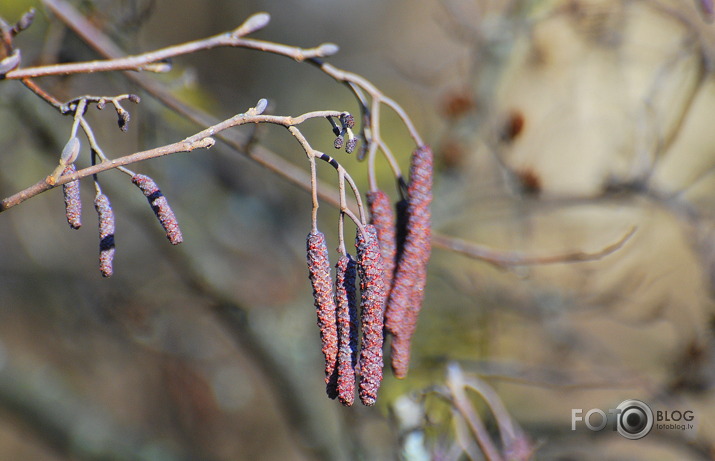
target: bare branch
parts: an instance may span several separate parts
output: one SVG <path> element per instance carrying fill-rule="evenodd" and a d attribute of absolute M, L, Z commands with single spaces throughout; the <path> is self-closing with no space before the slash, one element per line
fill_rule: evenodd
<path fill-rule="evenodd" d="M 135 153 L 111 160 L 107 159 L 95 165 L 79 170 L 74 173 L 57 178 L 53 175 L 5 199 L 0 202 L 0 213 L 22 202 L 54 187 L 89 176 L 142 161 L 181 152 L 188 152 L 201 148 L 209 148 L 213 146 L 215 141 L 211 136 L 233 127 L 255 123 L 269 123 L 293 128 L 297 125 L 313 118 L 322 118 L 328 116 L 338 116 L 345 112 L 333 111 L 321 111 L 311 112 L 295 117 L 258 114 L 254 108 L 245 113 L 239 114 L 205 129 L 179 142 Z M 302 146 L 310 156 L 317 156 L 304 137 L 300 136 Z M 78 116 L 79 120 L 83 120 L 82 116 Z M 91 142 L 93 136 L 89 135 Z"/>
<path fill-rule="evenodd" d="M 489 263 L 499 268 L 504 269 L 519 266 L 525 266 L 595 261 L 611 254 L 622 248 L 625 244 L 637 231 L 637 227 L 632 227 L 617 241 L 599 250 L 592 252 L 587 252 L 580 250 L 570 252 L 547 255 L 530 255 L 520 252 L 499 250 L 495 250 L 486 246 L 434 233 L 432 241 L 434 246 L 440 248 L 458 253 L 468 257 Z"/>

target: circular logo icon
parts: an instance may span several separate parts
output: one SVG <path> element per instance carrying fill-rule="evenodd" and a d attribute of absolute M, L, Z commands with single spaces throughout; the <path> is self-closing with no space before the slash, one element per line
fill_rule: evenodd
<path fill-rule="evenodd" d="M 651 431 L 654 421 L 653 413 L 649 406 L 643 402 L 638 400 L 631 399 L 624 401 L 618 405 L 617 409 L 621 410 L 617 417 L 617 430 L 619 434 L 628 439 L 635 440 L 645 437 Z"/>

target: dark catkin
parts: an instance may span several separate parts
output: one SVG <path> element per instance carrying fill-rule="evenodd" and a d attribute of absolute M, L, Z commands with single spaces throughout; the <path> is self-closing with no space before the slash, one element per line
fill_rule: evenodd
<path fill-rule="evenodd" d="M 113 273 L 113 259 L 115 251 L 115 223 L 114 214 L 109 200 L 105 194 L 98 194 L 95 198 L 94 202 L 95 208 L 98 214 L 99 224 L 99 234 L 100 238 L 99 251 L 100 271 L 104 277 L 110 277 Z"/>
<path fill-rule="evenodd" d="M 338 348 L 337 368 L 338 372 L 337 385 L 338 399 L 344 406 L 350 406 L 354 403 L 356 375 L 355 370 L 357 363 L 358 339 L 358 327 L 356 293 L 357 266 L 355 260 L 349 255 L 342 255 L 336 265 L 336 290 L 335 294 L 337 310 Z"/>
<path fill-rule="evenodd" d="M 395 377 L 402 378 L 406 376 L 409 364 L 411 338 L 416 328 L 417 318 L 423 301 L 427 272 L 427 266 L 431 252 L 431 217 L 430 206 L 432 198 L 433 155 L 429 146 L 422 146 L 413 151 L 410 168 L 410 181 L 407 192 L 407 202 L 404 244 L 397 265 L 386 313 L 386 328 L 393 336 L 391 344 L 391 363 Z"/>
<path fill-rule="evenodd" d="M 384 312 L 387 293 L 383 278 L 383 266 L 376 229 L 372 224 L 364 226 L 364 232 L 359 231 L 356 240 L 358 267 L 361 293 L 360 318 L 362 337 L 359 365 L 360 381 L 359 395 L 363 405 L 374 405 L 377 398 L 377 393 L 382 380 L 383 358 L 382 348 L 383 341 Z"/>
<path fill-rule="evenodd" d="M 396 227 L 395 231 L 396 241 L 396 253 L 395 258 L 396 264 L 401 258 L 407 231 L 406 232 L 408 217 L 407 208 L 408 208 L 406 199 L 402 199 L 395 204 L 396 216 Z"/>
<path fill-rule="evenodd" d="M 338 351 L 338 337 L 336 311 L 336 307 L 331 276 L 328 250 L 324 233 L 317 231 L 312 231 L 307 238 L 307 259 L 309 270 L 309 277 L 312 283 L 314 302 L 317 315 L 317 323 L 319 327 L 323 353 L 325 358 L 325 374 L 326 390 L 329 397 L 334 399 L 338 396 L 337 385 L 338 378 L 336 366 Z"/>
<path fill-rule="evenodd" d="M 395 268 L 396 255 L 397 249 L 396 247 L 395 218 L 389 198 L 382 190 L 368 191 L 366 195 L 370 218 L 370 223 L 376 227 L 383 264 L 384 273 L 383 277 L 385 285 L 388 289 L 392 284 L 393 273 Z"/>
<path fill-rule="evenodd" d="M 143 193 L 149 202 L 151 207 L 165 231 L 168 239 L 174 246 L 184 241 L 177 219 L 166 198 L 156 184 L 150 177 L 140 174 L 135 174 L 132 178 L 132 183 L 136 185 Z"/>
<path fill-rule="evenodd" d="M 79 180 L 75 180 L 64 184 L 62 187 L 63 191 L 66 218 L 68 223 L 72 229 L 79 229 L 81 226 L 81 213 L 82 209 Z M 76 172 L 76 167 L 73 165 L 69 165 L 63 170 L 62 175 L 72 174 Z"/>

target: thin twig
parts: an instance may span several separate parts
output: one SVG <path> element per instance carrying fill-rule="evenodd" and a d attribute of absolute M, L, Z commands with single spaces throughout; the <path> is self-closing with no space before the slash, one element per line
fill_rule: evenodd
<path fill-rule="evenodd" d="M 472 258 L 487 262 L 501 268 L 520 266 L 596 260 L 618 250 L 630 238 L 635 228 L 618 242 L 596 253 L 577 252 L 550 256 L 530 256 L 522 253 L 497 250 L 433 232 L 433 244 L 437 247 L 462 254 Z M 418 145 L 423 143 L 410 119 L 401 107 L 377 89 L 373 84 L 356 74 L 343 71 L 316 58 L 309 58 L 310 62 L 332 77 L 348 86 L 360 103 L 368 119 L 374 120 L 365 93 L 383 102 L 399 114 Z M 120 58 L 123 54 L 119 47 L 71 6 L 63 0 L 43 0 L 44 4 L 80 37 L 99 53 L 109 59 Z M 306 172 L 267 149 L 257 145 L 249 151 L 245 150 L 246 140 L 234 132 L 217 137 L 261 166 L 305 190 L 310 191 L 310 177 Z M 141 73 L 125 72 L 126 76 L 172 110 L 201 126 L 216 125 L 219 121 L 213 117 L 181 102 L 159 84 Z M 243 45 L 295 58 L 305 58 L 300 49 L 288 47 L 266 47 L 266 42 L 254 41 L 249 42 L 243 41 Z M 323 202 L 341 208 L 338 190 L 323 187 L 318 193 Z M 390 164 L 398 176 L 399 168 L 393 158 Z"/>
<path fill-rule="evenodd" d="M 247 23 L 252 22 L 257 15 L 252 15 L 243 24 L 234 30 L 203 39 L 188 42 L 137 55 L 112 58 L 108 60 L 98 60 L 86 62 L 68 63 L 34 67 L 20 68 L 7 72 L 3 78 L 8 79 L 20 79 L 35 78 L 54 75 L 63 75 L 132 70 L 136 71 L 147 70 L 168 70 L 170 66 L 152 67 L 147 67 L 148 65 L 167 61 L 171 58 L 194 53 L 219 47 L 237 47 L 257 49 L 283 55 L 290 55 L 301 60 L 329 55 L 338 50 L 333 46 L 323 44 L 313 48 L 305 49 L 255 40 L 248 41 L 241 38 L 241 34 L 247 34 L 258 29 L 243 27 Z M 45 0 L 46 4 L 51 7 L 59 5 L 57 1 Z M 265 13 L 258 14 L 265 17 Z"/>
<path fill-rule="evenodd" d="M 267 123 L 285 126 L 294 129 L 292 133 L 301 133 L 294 126 L 310 119 L 343 113 L 334 111 L 326 111 L 310 112 L 297 117 L 256 114 L 247 111 L 216 124 L 179 142 L 109 160 L 100 150 L 95 150 L 102 160 L 99 164 L 79 170 L 72 174 L 62 176 L 56 180 L 51 176 L 5 199 L 0 202 L 0 212 L 4 211 L 56 186 L 102 172 L 145 160 L 181 152 L 189 152 L 198 148 L 210 148 L 216 142 L 211 136 L 232 127 L 255 123 Z M 315 155 L 313 150 L 301 134 L 299 138 L 301 145 L 309 155 Z M 91 141 L 93 139 L 91 132 L 81 115 L 77 117 Z M 356 196 L 359 196 L 356 188 Z"/>
<path fill-rule="evenodd" d="M 448 391 L 448 396 L 454 407 L 466 421 L 486 459 L 490 461 L 500 461 L 503 459 L 499 451 L 492 440 L 483 423 L 475 411 L 465 392 L 465 385 L 461 371 L 455 367 L 449 367 L 446 383 Z"/>
<path fill-rule="evenodd" d="M 310 192 L 310 176 L 304 170 L 264 147 L 256 145 L 250 149 L 246 149 L 250 141 L 240 133 L 233 131 L 220 133 L 217 137 L 232 148 L 269 171 L 306 191 Z M 44 4 L 77 35 L 102 56 L 109 59 L 118 58 L 123 55 L 122 50 L 108 37 L 99 30 L 83 16 L 71 5 L 62 0 L 43 0 Z M 194 107 L 188 106 L 179 100 L 162 85 L 146 75 L 141 73 L 126 71 L 125 76 L 170 109 L 199 126 L 206 127 L 217 124 L 220 120 Z M 319 192 L 320 199 L 327 203 L 339 208 L 339 198 L 337 190 L 323 187 Z"/>

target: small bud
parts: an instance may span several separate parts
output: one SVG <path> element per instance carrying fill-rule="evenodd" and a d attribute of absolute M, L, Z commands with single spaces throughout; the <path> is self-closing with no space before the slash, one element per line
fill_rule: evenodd
<path fill-rule="evenodd" d="M 60 159 L 60 165 L 69 165 L 75 162 L 77 158 L 80 151 L 81 145 L 79 140 L 76 136 L 72 136 L 68 141 L 64 147 Z"/>
<path fill-rule="evenodd" d="M 177 219 L 166 198 L 156 184 L 150 177 L 140 174 L 135 174 L 132 178 L 132 182 L 143 192 L 160 223 L 164 229 L 167 237 L 171 244 L 176 245 L 183 241 L 183 237 Z"/>
<path fill-rule="evenodd" d="M 268 103 L 267 99 L 263 98 L 261 98 L 256 104 L 254 108 L 254 114 L 256 115 L 260 115 L 266 110 Z"/>
<path fill-rule="evenodd" d="M 136 104 L 140 103 L 141 102 L 141 98 L 138 95 L 134 94 L 129 94 L 127 97 L 128 100 Z"/>
<path fill-rule="evenodd" d="M 103 110 L 105 107 L 107 102 L 105 98 L 102 98 L 97 102 L 96 106 L 98 110 Z"/>
<path fill-rule="evenodd" d="M 79 229 L 81 226 L 81 212 L 82 206 L 81 202 L 79 180 L 76 180 L 63 184 L 63 192 L 66 218 L 68 223 L 72 229 Z M 75 173 L 77 168 L 73 165 L 69 165 L 63 170 L 62 175 L 67 175 Z"/>
<path fill-rule="evenodd" d="M 343 147 L 344 139 L 342 135 L 340 135 L 336 137 L 334 141 L 334 148 L 336 149 L 340 149 Z"/>
<path fill-rule="evenodd" d="M 16 35 L 20 32 L 30 27 L 34 20 L 36 12 L 36 8 L 32 8 L 24 14 L 17 23 L 13 26 L 12 30 L 12 34 Z"/>
<path fill-rule="evenodd" d="M 130 113 L 121 107 L 117 107 L 118 121 L 118 125 L 121 130 L 125 132 L 128 130 L 128 124 L 131 118 Z"/>
<path fill-rule="evenodd" d="M 241 37 L 247 35 L 263 28 L 267 26 L 271 18 L 269 14 L 265 12 L 262 12 L 251 15 L 246 21 L 233 31 L 231 35 L 234 37 Z"/>
<path fill-rule="evenodd" d="M 357 145 L 358 140 L 357 139 L 357 138 L 353 136 L 354 137 L 349 137 L 348 141 L 346 143 L 345 149 L 346 153 L 351 154 L 352 154 Z"/>
<path fill-rule="evenodd" d="M 325 43 L 320 45 L 317 50 L 320 57 L 326 57 L 331 56 L 339 52 L 339 46 L 333 43 Z"/>
<path fill-rule="evenodd" d="M 346 128 L 350 129 L 354 128 L 355 124 L 355 121 L 353 115 L 349 113 L 346 113 L 341 116 L 341 122 L 344 126 Z"/>
<path fill-rule="evenodd" d="M 105 194 L 98 194 L 95 198 L 94 205 L 98 214 L 99 224 L 99 235 L 100 239 L 99 248 L 99 252 L 100 270 L 103 277 L 110 277 L 113 273 L 113 259 L 115 251 L 115 223 L 114 214 L 109 200 Z"/>

